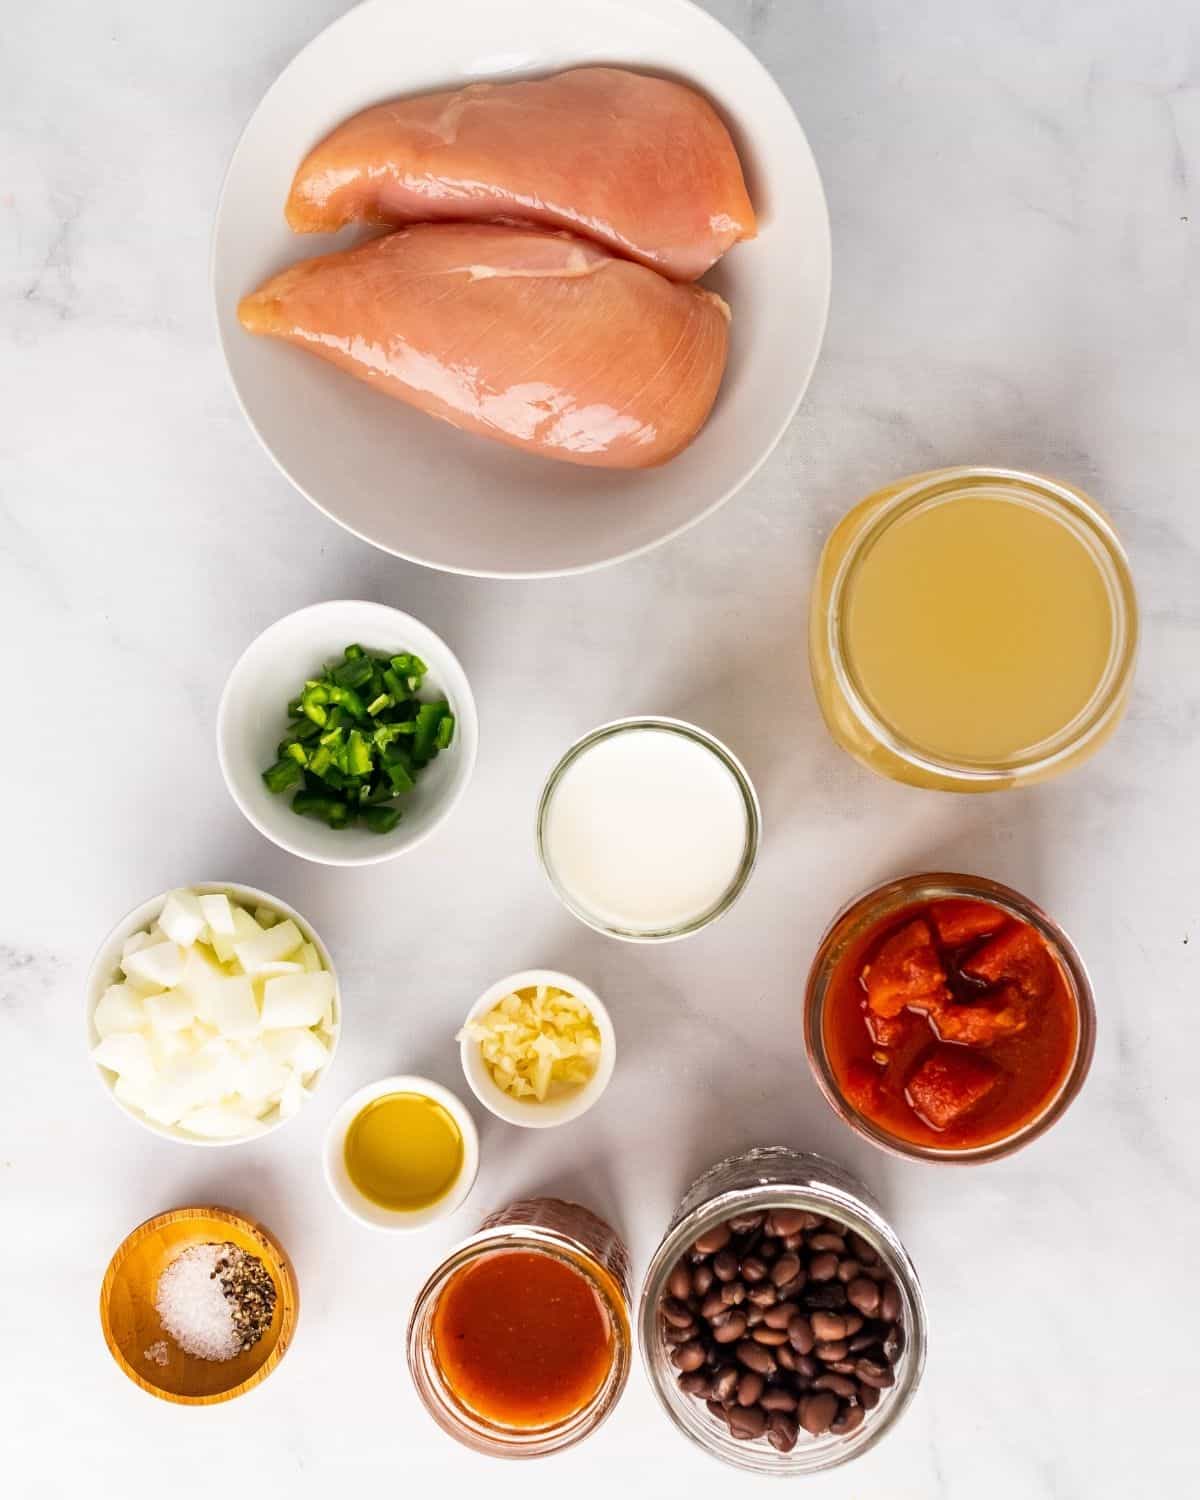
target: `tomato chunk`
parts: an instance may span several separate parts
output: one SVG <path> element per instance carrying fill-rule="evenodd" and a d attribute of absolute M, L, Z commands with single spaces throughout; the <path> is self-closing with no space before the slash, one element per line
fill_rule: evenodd
<path fill-rule="evenodd" d="M 952 899 L 934 903 L 930 908 L 930 915 L 940 941 L 948 947 L 958 947 L 979 938 L 995 933 L 1007 920 L 1005 913 L 986 903 L 962 899 Z"/>
<path fill-rule="evenodd" d="M 990 1094 L 1000 1081 L 1002 1072 L 990 1059 L 958 1047 L 939 1045 L 929 1051 L 908 1079 L 906 1096 L 911 1107 L 930 1128 L 941 1131 L 956 1124 Z"/>
<path fill-rule="evenodd" d="M 931 929 L 924 919 L 919 918 L 908 923 L 885 941 L 872 962 L 862 970 L 870 1009 L 884 1018 L 896 1017 L 905 1008 L 930 1009 L 949 998 L 946 974 L 934 944 Z"/>
<path fill-rule="evenodd" d="M 937 1033 L 943 1041 L 952 1041 L 971 1046 L 988 1046 L 1000 1038 L 1019 1034 L 1029 1026 L 1033 1001 L 1014 984 L 1008 982 L 978 1001 L 967 1003 L 950 1003 L 930 1012 L 930 1018 Z"/>
<path fill-rule="evenodd" d="M 843 1092 L 848 1102 L 862 1114 L 872 1117 L 879 1111 L 882 1101 L 881 1076 L 878 1067 L 857 1058 L 849 1064 L 842 1082 Z"/>
<path fill-rule="evenodd" d="M 876 1046 L 884 1048 L 899 1046 L 912 1035 L 914 1028 L 924 1023 L 915 1012 L 906 1009 L 893 1017 L 880 1016 L 868 1008 L 865 1012 L 865 1019 L 868 1033 Z"/>
<path fill-rule="evenodd" d="M 1014 982 L 1025 996 L 1032 1000 L 1044 1000 L 1052 991 L 1056 976 L 1055 963 L 1040 936 L 1027 923 L 1011 922 L 970 957 L 963 966 L 964 973 L 989 983 Z"/>

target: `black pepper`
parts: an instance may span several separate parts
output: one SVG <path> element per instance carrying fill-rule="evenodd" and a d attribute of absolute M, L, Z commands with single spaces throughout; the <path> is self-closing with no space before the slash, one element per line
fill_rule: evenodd
<path fill-rule="evenodd" d="M 220 1247 L 221 1254 L 212 1273 L 212 1277 L 219 1277 L 223 1292 L 229 1304 L 235 1330 L 242 1352 L 249 1350 L 260 1340 L 272 1322 L 277 1295 L 275 1284 L 262 1260 L 227 1241 Z"/>

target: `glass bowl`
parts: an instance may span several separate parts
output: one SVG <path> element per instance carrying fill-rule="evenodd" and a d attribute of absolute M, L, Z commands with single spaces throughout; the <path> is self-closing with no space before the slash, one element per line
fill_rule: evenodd
<path fill-rule="evenodd" d="M 676 1428 L 710 1456 L 730 1466 L 759 1475 L 789 1477 L 831 1470 L 869 1450 L 891 1429 L 912 1400 L 923 1371 L 926 1349 L 926 1316 L 920 1284 L 908 1254 L 867 1189 L 840 1166 L 819 1156 L 777 1146 L 756 1148 L 717 1163 L 691 1184 L 653 1257 L 642 1286 L 638 1317 L 642 1360 L 657 1399 Z M 763 1440 L 740 1441 L 710 1413 L 705 1402 L 683 1393 L 663 1333 L 658 1308 L 673 1269 L 700 1235 L 733 1215 L 783 1207 L 806 1209 L 839 1220 L 873 1246 L 900 1293 L 904 1346 L 894 1366 L 896 1379 L 859 1427 L 849 1434 L 813 1437 L 802 1431 L 794 1449 L 783 1454 Z"/>
<path fill-rule="evenodd" d="M 1040 907 L 1013 889 L 985 877 L 950 873 L 926 873 L 906 876 L 874 888 L 845 907 L 827 929 L 810 967 L 805 1000 L 804 1029 L 808 1061 L 819 1086 L 836 1113 L 852 1128 L 874 1144 L 897 1155 L 922 1161 L 972 1163 L 996 1160 L 1030 1143 L 1053 1125 L 1081 1091 L 1094 1053 L 1096 1018 L 1092 986 L 1081 958 L 1065 932 Z M 1075 1006 L 1077 1024 L 1075 1052 L 1056 1092 L 1048 1098 L 1038 1113 L 1010 1135 L 977 1147 L 941 1148 L 901 1139 L 868 1118 L 847 1099 L 831 1067 L 824 1040 L 824 1008 L 834 975 L 842 958 L 878 923 L 908 907 L 946 899 L 979 900 L 995 906 L 1033 927 L 1055 955 Z"/>
<path fill-rule="evenodd" d="M 687 722 L 664 716 L 630 717 L 601 725 L 574 743 L 551 772 L 539 801 L 536 835 L 539 861 L 556 895 L 569 912 L 596 931 L 630 942 L 665 942 L 688 936 L 718 920 L 733 906 L 747 885 L 756 863 L 761 833 L 761 815 L 757 795 L 747 772 L 732 751 L 713 735 Z M 690 921 L 653 930 L 625 927 L 610 922 L 578 901 L 560 880 L 547 849 L 547 827 L 552 800 L 565 774 L 579 757 L 602 740 L 644 728 L 677 734 L 709 751 L 732 776 L 743 801 L 746 820 L 745 844 L 740 863 L 724 893 L 709 909 Z"/>

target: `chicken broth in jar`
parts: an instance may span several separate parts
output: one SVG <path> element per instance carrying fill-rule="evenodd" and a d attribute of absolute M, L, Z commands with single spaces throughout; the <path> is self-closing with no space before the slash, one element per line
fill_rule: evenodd
<path fill-rule="evenodd" d="M 1048 480 L 1007 471 L 959 469 L 918 476 L 882 490 L 857 505 L 832 533 L 822 554 L 810 612 L 810 665 L 818 701 L 833 738 L 871 769 L 911 784 L 948 790 L 985 791 L 1041 780 L 1083 760 L 1106 740 L 1121 718 L 1128 696 L 1137 641 L 1137 608 L 1127 561 L 1107 518 L 1080 492 Z"/>

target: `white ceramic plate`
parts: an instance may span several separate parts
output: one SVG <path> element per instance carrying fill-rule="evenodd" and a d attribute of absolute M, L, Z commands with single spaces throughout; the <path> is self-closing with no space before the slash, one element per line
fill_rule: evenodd
<path fill-rule="evenodd" d="M 476 709 L 468 680 L 452 650 L 428 626 L 391 607 L 367 601 L 343 600 L 315 604 L 278 620 L 252 642 L 230 672 L 217 713 L 218 758 L 231 795 L 251 824 L 280 847 L 313 862 L 342 866 L 375 864 L 393 858 L 420 844 L 446 818 L 465 791 L 474 767 L 478 742 Z M 392 833 L 376 834 L 359 825 L 337 830 L 291 811 L 291 796 L 270 793 L 262 780 L 262 771 L 273 763 L 288 720 L 286 707 L 306 681 L 353 642 L 373 651 L 414 652 L 429 666 L 419 697 L 445 696 L 455 717 L 454 741 L 425 768 L 403 802 L 403 817 Z"/>
<path fill-rule="evenodd" d="M 95 1010 L 108 986 L 123 979 L 119 968 L 123 942 L 134 934 L 147 929 L 159 918 L 169 892 L 164 892 L 128 912 L 109 933 L 93 960 L 86 983 L 85 998 L 85 1026 L 89 1052 L 101 1041 L 94 1022 Z M 258 889 L 231 882 L 197 882 L 185 887 L 199 894 L 226 893 L 252 913 L 259 906 L 270 908 L 286 919 L 290 918 L 317 950 L 324 968 L 334 976 L 335 986 L 333 1006 L 334 1033 L 329 1060 L 306 1090 L 306 1101 L 323 1082 L 332 1066 L 341 1033 L 342 1011 L 340 991 L 332 958 L 322 939 L 307 920 L 280 899 Z M 116 1073 L 95 1063 L 93 1069 L 115 1105 L 133 1121 L 157 1136 L 191 1146 L 210 1148 L 231 1146 L 258 1139 L 287 1122 L 275 1107 L 265 1118 L 266 1131 L 260 1129 L 241 1137 L 203 1138 L 179 1127 L 159 1124 L 115 1096 Z"/>
<path fill-rule="evenodd" d="M 236 394 L 249 421 L 276 464 L 319 509 L 355 534 L 396 555 L 445 570 L 485 576 L 533 577 L 582 571 L 637 554 L 672 537 L 713 511 L 747 481 L 774 448 L 804 395 L 823 337 L 830 289 L 830 228 L 821 183 L 807 140 L 784 94 L 749 50 L 708 14 L 686 0 L 447 0 L 421 9 L 403 0 L 369 0 L 330 26 L 294 59 L 262 100 L 233 155 L 218 207 L 212 250 L 212 275 L 220 337 Z M 247 334 L 236 321 L 237 300 L 285 265 L 353 242 L 353 230 L 336 237 L 291 234 L 282 213 L 294 171 L 305 153 L 344 117 L 389 97 L 457 86 L 475 79 L 529 76 L 600 62 L 675 75 L 706 93 L 727 118 L 737 143 L 761 226 L 758 239 L 735 247 L 705 280 L 733 306 L 732 348 L 722 391 L 707 427 L 685 453 L 660 469 L 621 473 L 584 469 L 514 451 L 432 420 L 280 341 Z"/>

